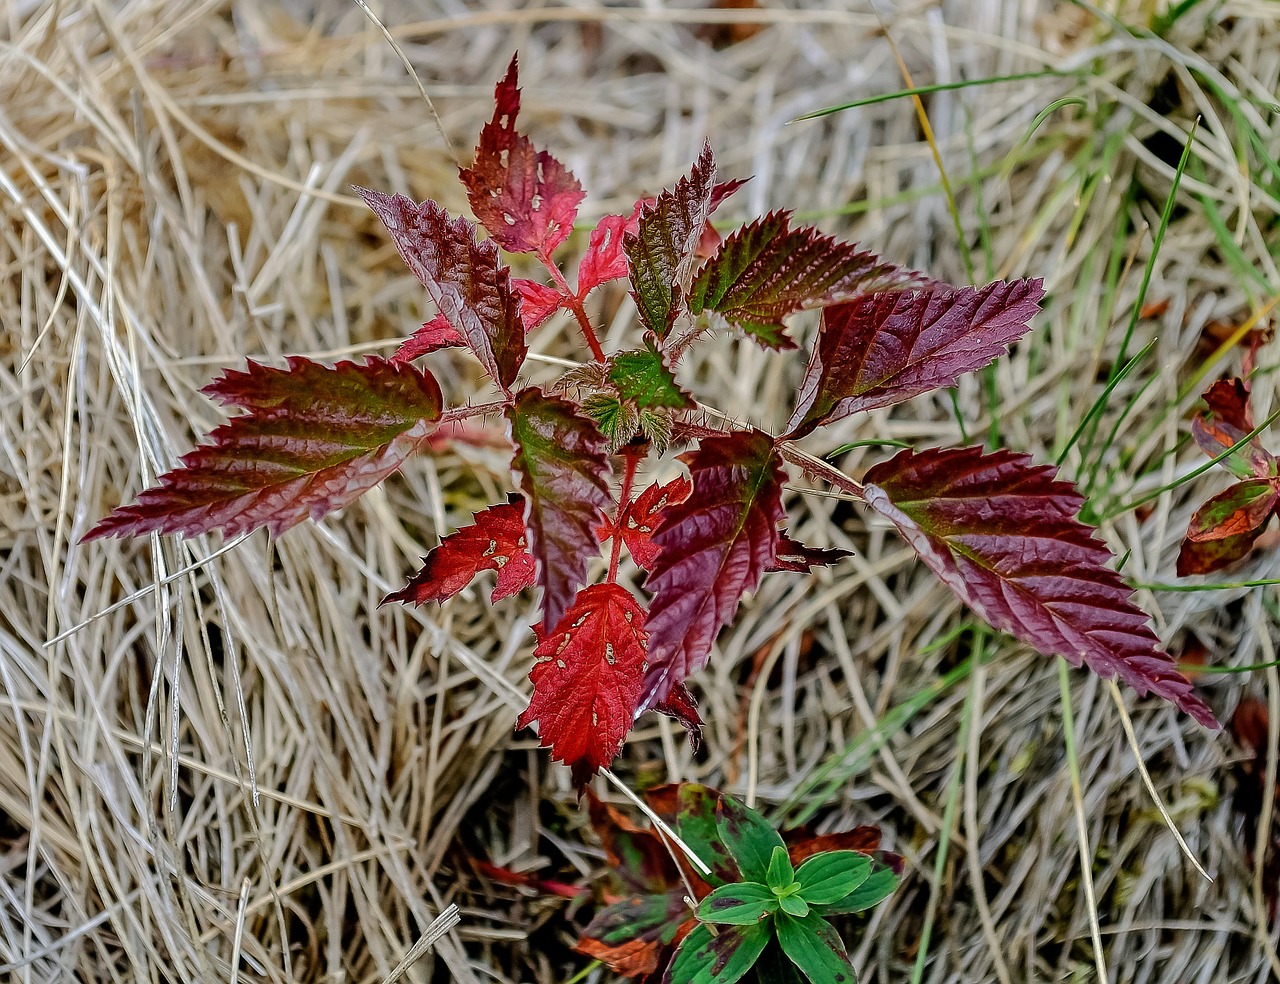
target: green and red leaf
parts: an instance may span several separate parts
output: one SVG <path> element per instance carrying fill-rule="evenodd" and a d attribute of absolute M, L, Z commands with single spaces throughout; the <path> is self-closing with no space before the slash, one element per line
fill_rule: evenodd
<path fill-rule="evenodd" d="M 697 915 L 701 921 L 717 924 L 740 926 L 755 925 L 768 917 L 778 910 L 778 898 L 770 888 L 754 882 L 724 884 L 713 891 L 698 904 Z"/>
<path fill-rule="evenodd" d="M 520 716 L 516 725 L 522 728 L 539 721 L 539 743 L 572 769 L 576 787 L 581 791 L 587 782 L 616 756 L 635 717 L 645 662 L 644 610 L 626 588 L 614 583 L 603 583 L 584 588 L 554 631 L 544 634 L 534 653 L 537 661 L 529 674 L 535 689 L 528 707 Z"/>
<path fill-rule="evenodd" d="M 824 235 L 813 227 L 790 228 L 790 211 L 772 212 L 735 231 L 698 272 L 692 284 L 689 305 L 692 315 L 713 311 L 729 327 L 740 329 L 769 349 L 791 349 L 796 345 L 786 333 L 785 318 L 798 311 L 830 305 L 869 291 L 920 283 L 919 277 L 887 263 L 869 251 Z"/>
<path fill-rule="evenodd" d="M 673 687 L 705 664 L 718 632 L 733 619 L 742 595 L 755 589 L 762 574 L 776 561 L 779 538 L 778 524 L 783 516 L 781 493 L 784 476 L 776 456 L 772 437 L 753 429 L 704 439 L 696 451 L 680 456 L 689 468 L 693 487 L 688 499 L 664 509 L 662 523 L 652 539 L 659 551 L 645 585 L 654 595 L 649 617 L 650 653 L 642 706 L 649 707 L 664 700 Z"/>
<path fill-rule="evenodd" d="M 161 476 L 157 485 L 142 492 L 134 504 L 119 507 L 96 525 L 83 539 L 161 532 L 195 536 L 217 528 L 229 537 L 266 526 L 276 537 L 309 517 L 315 519 L 347 505 L 397 470 L 428 436 L 441 412 L 441 393 L 434 377 L 408 364 L 377 358 L 328 366 L 293 356 L 284 370 L 249 362 L 246 371 L 230 370 L 203 390 L 211 399 L 249 411 L 214 429 L 206 442 L 183 456 L 179 467 Z"/>
<path fill-rule="evenodd" d="M 520 107 L 517 58 L 513 55 L 506 74 L 495 88 L 495 113 L 482 129 L 472 168 L 459 169 L 474 214 L 496 242 L 510 252 L 535 252 L 548 257 L 571 233 L 578 206 L 585 194 L 576 178 L 548 152 L 535 150 L 529 139 L 514 128 Z"/>
<path fill-rule="evenodd" d="M 1029 456 L 1006 451 L 985 454 L 978 448 L 903 452 L 867 472 L 864 493 L 867 503 L 894 524 L 925 563 L 962 600 L 993 626 L 1013 635 L 1046 655 L 1061 655 L 1077 667 L 1083 662 L 1105 679 L 1117 676 L 1141 694 L 1152 692 L 1169 700 L 1207 727 L 1219 727 L 1213 713 L 1159 645 L 1146 616 L 1132 601 L 1132 589 L 1108 566 L 1112 554 L 1091 528 L 1075 519 L 1084 499 L 1070 483 L 1055 480 L 1055 468 L 1031 465 Z"/>
<path fill-rule="evenodd" d="M 997 281 L 982 288 L 907 290 L 874 293 L 824 309 L 819 334 L 787 429 L 793 437 L 801 437 L 819 426 L 859 412 L 898 403 L 926 392 L 952 385 L 961 375 L 989 364 L 1027 331 L 1043 295 L 1042 280 Z"/>
<path fill-rule="evenodd" d="M 695 249 L 709 216 L 716 168 L 710 147 L 706 146 L 689 175 L 681 179 L 672 190 L 663 192 L 654 203 L 642 209 L 636 234 L 624 236 L 624 250 L 627 255 L 634 297 L 642 324 L 657 337 L 664 340 L 684 305 L 684 297 L 691 283 Z"/>
<path fill-rule="evenodd" d="M 768 883 L 770 867 L 776 847 L 786 855 L 786 844 L 778 833 L 760 813 L 747 807 L 726 793 L 721 793 L 717 805 L 716 814 L 717 832 L 724 847 L 735 861 L 744 880 Z"/>
<path fill-rule="evenodd" d="M 1192 433 L 1196 442 L 1207 455 L 1215 458 L 1245 439 L 1255 428 L 1250 407 L 1248 384 L 1239 378 L 1217 381 L 1206 390 L 1202 397 L 1207 406 L 1207 413 L 1199 415 L 1192 422 Z M 1276 477 L 1278 469 L 1275 457 L 1262 446 L 1256 435 L 1220 462 L 1240 479 Z"/>
<path fill-rule="evenodd" d="M 386 226 L 404 262 L 426 288 L 444 319 L 462 336 L 498 387 L 508 394 L 526 355 L 525 331 L 520 316 L 520 299 L 512 284 L 508 268 L 500 262 L 497 246 L 491 241 L 477 241 L 474 227 L 462 218 L 451 220 L 443 208 L 430 199 L 419 204 L 401 195 L 386 195 L 369 189 L 357 188 L 364 200 Z"/>
<path fill-rule="evenodd" d="M 474 523 L 446 536 L 423 559 L 423 565 L 401 590 L 386 596 L 381 603 L 396 601 L 418 605 L 431 601 L 441 602 L 459 593 L 480 571 L 493 570 L 499 573 L 490 600 L 495 603 L 533 585 L 536 579 L 537 567 L 527 548 L 523 497 L 513 494 L 507 503 L 499 504 L 474 514 Z"/>
<path fill-rule="evenodd" d="M 576 946 L 577 950 L 606 964 L 613 971 L 624 976 L 635 977 L 653 973 L 662 967 L 664 953 L 698 925 L 685 899 L 686 892 L 681 888 L 661 894 L 629 896 L 609 906 L 597 914 L 583 932 Z"/>
<path fill-rule="evenodd" d="M 771 939 L 770 925 L 734 926 L 721 929 L 715 936 L 705 924 L 699 924 L 685 937 L 663 979 L 664 984 L 734 984 L 750 970 Z"/>
<path fill-rule="evenodd" d="M 519 475 L 527 504 L 525 522 L 529 537 L 529 547 L 539 566 L 538 582 L 543 589 L 543 625 L 555 629 L 585 580 L 590 560 L 600 552 L 595 530 L 605 521 L 605 508 L 612 503 L 608 486 L 609 465 L 605 452 L 607 441 L 590 418 L 581 414 L 573 403 L 531 387 L 520 391 L 506 412 L 516 449 L 512 466 Z"/>
<path fill-rule="evenodd" d="M 1257 478 L 1238 482 L 1208 500 L 1193 515 L 1177 561 L 1177 576 L 1211 573 L 1247 556 L 1264 530 L 1280 502 L 1276 478 Z"/>

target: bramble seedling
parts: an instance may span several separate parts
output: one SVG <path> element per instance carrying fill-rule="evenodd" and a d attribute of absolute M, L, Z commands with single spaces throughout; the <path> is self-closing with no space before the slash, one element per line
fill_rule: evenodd
<path fill-rule="evenodd" d="M 1038 649 L 1170 700 L 1208 727 L 1218 723 L 1164 651 L 1093 529 L 1075 519 L 1084 499 L 1073 486 L 1024 454 L 969 448 L 905 450 L 855 481 L 794 444 L 826 424 L 944 387 L 997 358 L 1026 333 L 1044 292 L 1040 280 L 997 281 L 982 287 L 949 287 L 792 221 L 788 212 L 772 212 L 721 238 L 707 219 L 742 182 L 720 181 L 709 146 L 675 187 L 597 223 L 571 284 L 553 257 L 569 236 L 584 193 L 574 175 L 515 129 L 520 99 L 514 58 L 470 166 L 460 173 L 486 238 L 434 202 L 360 190 L 440 312 L 390 357 L 326 366 L 304 358 L 228 371 L 204 392 L 241 411 L 137 499 L 108 515 L 85 538 L 158 532 L 194 535 L 217 529 L 230 535 L 265 527 L 274 535 L 346 505 L 401 467 L 435 432 L 469 418 L 500 415 L 509 429 L 519 492 L 441 541 L 406 586 L 386 599 L 418 604 L 451 598 L 480 570 L 498 571 L 495 600 L 537 583 L 542 592 L 531 700 L 518 725 L 538 723 L 540 742 L 570 766 L 579 789 L 616 756 L 636 716 L 653 708 L 696 728 L 701 723 L 685 682 L 707 662 L 718 634 L 766 573 L 832 564 L 842 553 L 799 545 L 784 532 L 783 490 L 789 464 L 826 481 L 893 524 L 944 584 L 988 622 Z M 820 325 L 789 420 L 779 435 L 717 423 L 676 378 L 681 356 L 711 331 L 734 330 L 773 352 L 795 349 L 787 321 L 796 312 L 821 309 Z M 560 309 L 570 313 L 581 332 L 590 360 L 547 387 L 521 382 L 528 333 Z M 464 346 L 476 356 L 495 388 L 492 401 L 446 409 L 434 377 L 410 361 L 446 346 Z M 606 353 L 586 312 L 590 292 L 618 279 L 627 279 L 641 329 L 627 348 Z M 689 477 L 643 487 L 641 472 L 673 443 Z M 500 251 L 530 254 L 545 266 L 550 283 L 512 277 Z M 623 546 L 646 575 L 639 596 L 617 579 Z"/>

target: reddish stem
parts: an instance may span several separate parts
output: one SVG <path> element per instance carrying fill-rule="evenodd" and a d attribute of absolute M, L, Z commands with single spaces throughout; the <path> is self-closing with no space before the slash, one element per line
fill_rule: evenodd
<path fill-rule="evenodd" d="M 635 449 L 624 449 L 622 453 L 625 463 L 618 505 L 613 526 L 610 564 L 607 579 L 608 583 L 615 583 L 619 564 L 622 541 L 621 530 L 630 506 L 631 490 L 638 461 L 644 455 Z"/>
<path fill-rule="evenodd" d="M 578 296 L 569 286 L 561 270 L 545 252 L 539 252 L 539 258 L 550 274 L 575 316 L 583 335 L 589 346 L 596 362 L 604 362 L 606 358 L 602 348 L 586 314 L 585 308 Z"/>

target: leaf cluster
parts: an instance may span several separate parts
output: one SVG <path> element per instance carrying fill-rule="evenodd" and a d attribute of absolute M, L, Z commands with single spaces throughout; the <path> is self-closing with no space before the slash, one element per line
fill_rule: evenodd
<path fill-rule="evenodd" d="M 538 727 L 540 743 L 572 768 L 578 788 L 616 756 L 634 719 L 649 709 L 672 715 L 694 731 L 701 721 L 685 682 L 708 661 L 719 633 L 765 575 L 835 563 L 844 553 L 797 544 L 785 531 L 784 487 L 794 466 L 824 479 L 894 526 L 947 587 L 987 621 L 1030 645 L 1168 699 L 1206 725 L 1217 726 L 1212 713 L 1165 653 L 1094 531 L 1076 518 L 1083 500 L 1073 486 L 1025 455 L 977 448 L 907 450 L 871 469 L 862 484 L 802 452 L 795 443 L 836 421 L 945 387 L 1003 354 L 1027 332 L 1044 293 L 1040 280 L 997 281 L 977 288 L 944 285 L 773 212 L 721 237 L 708 219 L 743 182 L 721 180 L 709 146 L 675 186 L 595 224 L 572 283 L 553 255 L 568 241 L 584 193 L 575 176 L 516 129 L 520 98 L 515 59 L 495 92 L 495 113 L 481 133 L 473 165 L 460 173 L 480 229 L 436 203 L 359 189 L 439 313 L 389 357 L 329 366 L 295 357 L 282 370 L 254 364 L 227 373 L 205 392 L 241 411 L 151 488 L 101 521 L 87 536 L 285 530 L 343 507 L 470 418 L 499 418 L 509 432 L 516 492 L 443 539 L 390 602 L 444 602 L 482 571 L 496 571 L 495 601 L 535 584 L 542 590 L 531 699 L 518 724 Z M 700 399 L 681 382 L 681 359 L 711 331 L 733 331 L 773 352 L 796 348 L 787 319 L 803 310 L 820 310 L 819 328 L 783 433 L 709 423 Z M 573 319 L 585 345 L 582 364 L 551 385 L 533 386 L 522 378 L 532 331 L 560 311 Z M 434 376 L 412 362 L 446 346 L 469 349 L 490 380 L 492 402 L 446 408 Z M 618 351 L 606 352 L 589 315 L 593 294 L 620 280 L 633 298 L 641 331 Z M 502 252 L 526 254 L 545 268 L 548 282 L 513 276 Z M 658 480 L 668 444 L 679 445 L 687 477 Z M 619 565 L 625 552 L 644 576 L 637 586 Z"/>
<path fill-rule="evenodd" d="M 645 794 L 648 805 L 710 870 L 700 873 L 659 831 L 635 826 L 617 811 L 591 796 L 591 815 L 623 894 L 595 916 L 582 935 L 577 948 L 605 963 L 616 972 L 655 984 L 732 984 L 753 971 L 755 981 L 823 984 L 855 980 L 843 942 L 829 919 L 869 910 L 889 896 L 898 885 L 903 860 L 879 849 L 879 829 L 867 826 L 819 836 L 804 827 L 780 834 L 759 814 L 728 795 L 695 783 L 662 786 Z"/>

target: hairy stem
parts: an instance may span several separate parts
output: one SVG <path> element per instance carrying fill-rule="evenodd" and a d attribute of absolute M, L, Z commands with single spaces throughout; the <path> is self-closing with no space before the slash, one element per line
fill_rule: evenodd
<path fill-rule="evenodd" d="M 569 286 L 561 270 L 545 252 L 539 252 L 539 258 L 550 274 L 574 314 L 582 333 L 592 352 L 594 360 L 601 363 L 605 361 L 605 354 L 586 314 L 585 308 L 578 296 Z"/>
<path fill-rule="evenodd" d="M 607 581 L 615 584 L 619 564 L 622 541 L 621 530 L 630 506 L 631 490 L 637 465 L 643 454 L 635 449 L 624 449 L 622 453 L 625 461 L 624 469 L 617 509 L 615 515 L 612 538 L 610 562 Z"/>

